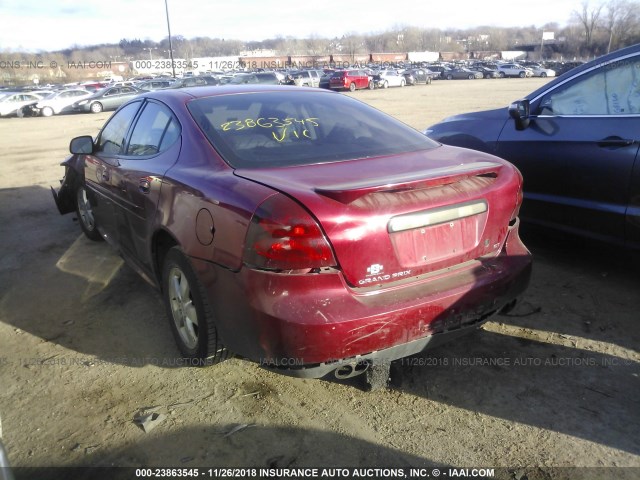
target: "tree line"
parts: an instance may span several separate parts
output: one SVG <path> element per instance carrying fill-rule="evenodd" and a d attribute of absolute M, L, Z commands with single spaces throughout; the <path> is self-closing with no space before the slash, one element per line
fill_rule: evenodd
<path fill-rule="evenodd" d="M 545 50 L 544 55 L 547 59 L 560 60 L 589 59 L 619 48 L 640 42 L 640 0 L 611 0 L 601 3 L 585 0 L 573 11 L 565 26 L 555 23 L 549 23 L 541 27 L 531 26 L 506 28 L 489 26 L 464 29 L 423 28 L 412 26 L 397 26 L 384 32 L 368 33 L 347 32 L 339 38 L 327 38 L 317 35 L 301 38 L 279 36 L 261 41 L 244 42 L 240 40 L 204 37 L 188 38 L 182 35 L 172 36 L 173 57 L 187 59 L 199 57 L 236 56 L 242 52 L 263 50 L 272 51 L 274 55 L 310 55 L 319 56 L 339 53 L 351 55 L 371 53 L 398 53 L 415 51 L 464 52 L 519 50 L 524 46 L 541 45 L 542 32 L 554 32 L 553 49 Z M 169 39 L 158 41 L 134 39 L 122 39 L 118 44 L 104 44 L 85 47 L 75 46 L 58 52 L 43 52 L 47 57 L 78 61 L 125 61 L 146 59 L 169 58 Z M 6 61 L 24 59 L 35 55 L 4 51 L 2 56 Z"/>

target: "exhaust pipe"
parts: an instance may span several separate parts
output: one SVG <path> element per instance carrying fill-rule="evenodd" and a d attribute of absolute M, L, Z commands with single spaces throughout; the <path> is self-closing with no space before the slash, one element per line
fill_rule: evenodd
<path fill-rule="evenodd" d="M 340 380 L 354 377 L 363 374 L 370 366 L 369 362 L 361 362 L 359 363 L 352 363 L 343 365 L 337 368 L 334 372 L 335 377 Z"/>

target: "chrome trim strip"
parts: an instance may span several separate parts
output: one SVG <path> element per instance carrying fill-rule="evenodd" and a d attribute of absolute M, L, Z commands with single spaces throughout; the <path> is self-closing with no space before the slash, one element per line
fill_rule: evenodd
<path fill-rule="evenodd" d="M 393 233 L 441 224 L 483 213 L 488 210 L 487 202 L 484 200 L 450 206 L 408 214 L 392 217 L 388 224 L 388 232 Z"/>

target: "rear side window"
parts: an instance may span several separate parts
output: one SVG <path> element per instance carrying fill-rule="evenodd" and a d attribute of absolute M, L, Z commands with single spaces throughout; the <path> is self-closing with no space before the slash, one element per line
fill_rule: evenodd
<path fill-rule="evenodd" d="M 229 164 L 237 168 L 255 168 L 312 164 L 386 155 L 430 149 L 438 145 L 419 132 L 383 113 L 363 103 L 343 95 L 320 92 L 265 92 L 221 95 L 197 99 L 187 104 L 191 114 L 211 143 Z"/>
<path fill-rule="evenodd" d="M 127 149 L 127 155 L 138 156 L 143 156 L 154 155 L 164 150 L 172 145 L 177 139 L 179 135 L 179 128 L 175 119 L 169 110 L 165 107 L 149 101 L 144 108 L 134 127 Z"/>
<path fill-rule="evenodd" d="M 117 155 L 121 153 L 126 137 L 132 122 L 140 106 L 140 102 L 135 102 L 125 106 L 114 115 L 103 129 L 98 139 L 97 144 L 96 152 L 108 155 Z"/>

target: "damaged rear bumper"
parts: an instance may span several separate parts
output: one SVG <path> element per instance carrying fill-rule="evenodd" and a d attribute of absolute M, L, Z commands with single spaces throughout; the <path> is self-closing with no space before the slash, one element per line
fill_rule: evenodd
<path fill-rule="evenodd" d="M 60 164 L 65 167 L 65 173 L 64 178 L 60 181 L 61 185 L 59 189 L 57 190 L 52 187 L 50 187 L 52 194 L 58 210 L 61 215 L 73 212 L 76 205 L 75 196 L 77 185 L 78 172 L 73 168 L 74 162 L 74 158 L 73 155 Z"/>
<path fill-rule="evenodd" d="M 408 279 L 401 284 L 376 292 L 350 287 L 339 271 L 312 274 L 278 273 L 243 268 L 238 272 L 232 272 L 202 260 L 191 259 L 198 275 L 208 292 L 216 320 L 216 326 L 224 342 L 231 351 L 278 373 L 305 378 L 320 378 L 347 365 L 385 363 L 418 353 L 476 329 L 490 317 L 520 297 L 527 288 L 531 273 L 531 255 L 519 238 L 517 221 L 510 229 L 507 239 L 499 255 L 489 258 L 481 258 L 430 277 Z"/>

